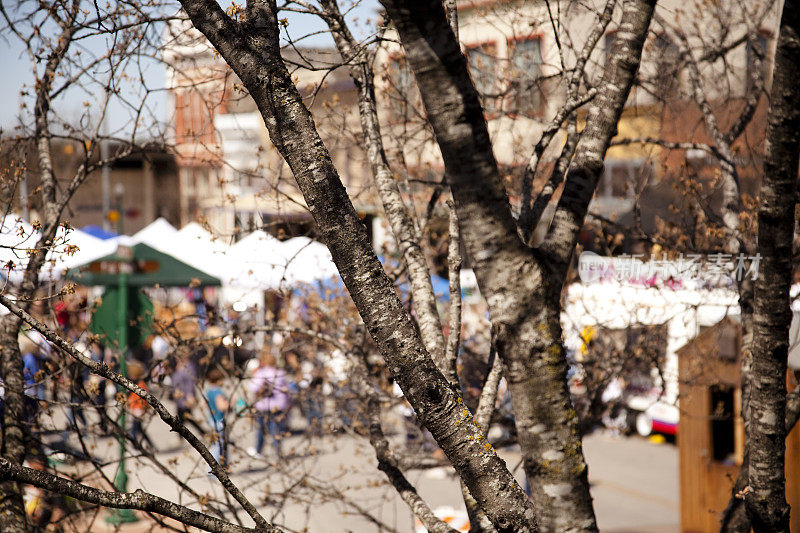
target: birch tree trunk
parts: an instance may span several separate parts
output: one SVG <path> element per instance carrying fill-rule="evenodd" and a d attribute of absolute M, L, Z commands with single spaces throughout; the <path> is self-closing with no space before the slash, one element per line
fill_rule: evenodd
<path fill-rule="evenodd" d="M 467 65 L 439 3 L 382 1 L 398 32 L 408 61 L 415 74 L 429 120 L 434 129 L 456 205 L 461 232 L 481 290 L 489 305 L 497 350 L 502 358 L 512 397 L 518 435 L 540 523 L 543 531 L 593 531 L 596 526 L 575 411 L 572 407 L 566 380 L 567 364 L 561 341 L 560 294 L 577 237 L 602 169 L 604 154 L 613 136 L 636 74 L 655 1 L 627 1 L 611 61 L 592 107 L 556 213 L 553 229 L 543 250 L 529 249 L 518 237 L 506 194 L 501 180 L 478 97 L 467 72 Z"/>
<path fill-rule="evenodd" d="M 533 505 L 481 432 L 458 392 L 454 391 L 431 359 L 374 252 L 365 228 L 357 215 L 312 119 L 280 56 L 277 8 L 273 0 L 247 2 L 246 22 L 239 23 L 229 18 L 215 2 L 208 0 L 182 0 L 182 4 L 193 23 L 210 41 L 242 81 L 255 101 L 266 124 L 272 141 L 291 169 L 364 323 L 386 359 L 388 367 L 423 424 L 431 433 L 498 531 L 521 532 L 537 530 Z"/>
<path fill-rule="evenodd" d="M 352 62 L 349 71 L 357 89 L 359 114 L 367 155 L 376 186 L 398 247 L 406 263 L 421 337 L 426 347 L 442 373 L 448 378 L 453 386 L 457 386 L 456 376 L 451 373 L 445 358 L 445 348 L 441 322 L 436 305 L 436 299 L 431 282 L 430 273 L 411 214 L 404 202 L 395 178 L 390 168 L 383 143 L 376 104 L 374 78 L 369 55 L 365 49 L 359 45 L 350 32 L 335 0 L 322 0 L 324 15 L 341 56 Z"/>
<path fill-rule="evenodd" d="M 55 46 L 47 60 L 42 79 L 37 85 L 36 100 L 34 111 L 35 121 L 35 145 L 42 185 L 42 230 L 33 253 L 29 256 L 18 295 L 27 308 L 34 297 L 39 284 L 39 275 L 49 249 L 55 239 L 61 213 L 64 205 L 57 202 L 57 186 L 52 164 L 50 133 L 48 118 L 50 110 L 50 92 L 57 68 L 68 51 L 76 27 L 72 25 L 79 5 L 74 3 L 72 13 L 73 19 L 66 22 Z M 23 465 L 30 443 L 30 421 L 25 406 L 23 364 L 19 350 L 18 337 L 21 320 L 14 315 L 9 314 L 0 320 L 0 376 L 5 386 L 2 443 L 1 450 L 3 458 L 15 465 Z M 20 486 L 15 481 L 5 481 L 0 484 L 0 532 L 27 532 L 25 511 Z"/>
<path fill-rule="evenodd" d="M 4 387 L 4 414 L 2 422 L 2 441 L 0 449 L 3 458 L 21 466 L 25 457 L 25 441 L 26 429 L 24 425 L 24 390 L 23 371 L 17 338 L 19 327 L 19 320 L 14 315 L 8 314 L 0 319 L 0 371 Z M 0 530 L 13 533 L 26 531 L 25 511 L 20 488 L 16 482 L 7 480 L 0 483 Z"/>
<path fill-rule="evenodd" d="M 800 146 L 800 1 L 785 1 L 776 53 L 766 139 L 765 161 L 758 214 L 758 252 L 761 256 L 759 274 L 755 284 L 753 321 L 752 366 L 750 385 L 750 430 L 747 441 L 749 460 L 749 492 L 744 501 L 755 532 L 789 531 L 789 508 L 785 497 L 786 379 L 790 318 L 789 292 L 792 276 L 792 251 Z"/>

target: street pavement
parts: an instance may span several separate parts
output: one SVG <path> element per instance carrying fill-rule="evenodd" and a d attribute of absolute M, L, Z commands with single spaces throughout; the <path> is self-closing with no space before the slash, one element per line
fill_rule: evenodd
<path fill-rule="evenodd" d="M 678 449 L 673 443 L 656 444 L 640 437 L 614 438 L 597 433 L 584 438 L 584 448 L 589 470 L 589 476 L 599 529 L 605 533 L 677 533 L 680 529 Z"/>
<path fill-rule="evenodd" d="M 299 436 L 288 437 L 283 444 L 283 459 L 270 454 L 269 440 L 265 448 L 265 459 L 252 459 L 244 451 L 255 442 L 251 419 L 239 419 L 233 426 L 230 451 L 232 479 L 268 520 L 291 531 L 340 532 L 414 531 L 414 521 L 408 508 L 385 482 L 385 477 L 377 469 L 373 450 L 365 438 L 343 433 L 312 439 Z M 599 528 L 604 533 L 670 533 L 679 531 L 678 469 L 677 450 L 673 444 L 657 444 L 638 437 L 612 437 L 598 433 L 585 437 L 584 446 Z M 165 468 L 160 470 L 143 458 L 128 460 L 129 491 L 140 488 L 168 499 L 196 507 L 196 498 L 180 490 L 170 475 L 175 477 L 209 501 L 226 502 L 225 494 L 218 481 L 208 476 L 208 467 L 157 418 L 149 423 L 148 432 L 158 449 L 156 456 Z M 447 514 L 464 514 L 457 481 L 449 468 L 437 468 L 432 470 L 407 472 L 408 477 L 431 507 Z M 116 441 L 106 438 L 91 442 L 96 454 L 112 460 L 116 455 Z M 519 451 L 509 447 L 499 452 L 520 480 L 522 475 Z M 149 519 L 121 527 L 122 532 L 158 531 Z M 112 530 L 101 517 L 90 526 L 91 531 Z M 112 479 L 115 465 L 112 461 L 103 470 Z M 252 524 L 246 515 L 239 513 L 244 526 Z M 87 466 L 77 466 L 84 473 L 89 472 Z"/>

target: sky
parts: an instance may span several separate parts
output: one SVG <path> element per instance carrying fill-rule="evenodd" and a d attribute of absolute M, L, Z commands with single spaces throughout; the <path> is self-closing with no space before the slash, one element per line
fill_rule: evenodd
<path fill-rule="evenodd" d="M 20 93 L 24 84 L 30 85 L 33 79 L 30 62 L 25 51 L 24 45 L 12 35 L 0 29 L 0 73 L 0 99 L 3 103 L 0 107 L 0 129 L 4 133 L 11 133 L 19 123 Z M 347 14 L 354 32 L 359 38 L 365 37 L 372 31 L 378 7 L 377 0 L 364 0 Z M 283 15 L 289 21 L 288 30 L 293 39 L 325 29 L 324 23 L 316 17 L 287 12 Z M 54 104 L 54 108 L 67 117 L 78 117 L 82 113 L 84 102 L 96 95 L 80 94 L 74 91 L 65 94 Z M 122 105 L 114 105 L 110 108 L 105 131 L 121 131 L 127 128 L 129 113 Z M 153 115 L 162 121 L 169 116 L 166 107 L 166 95 L 162 92 L 158 92 L 148 97 L 148 105 Z M 164 88 L 165 72 L 163 66 L 153 63 L 146 67 L 144 78 L 150 87 Z M 317 34 L 301 40 L 300 44 L 304 46 L 333 46 L 332 39 L 326 34 Z M 340 1 L 341 8 L 345 10 L 352 5 L 352 0 Z M 87 48 L 100 50 L 104 43 L 86 44 Z M 231 3 L 224 1 L 220 3 L 225 6 Z M 127 91 L 132 94 L 133 90 L 130 86 Z M 175 3 L 175 10 L 179 6 Z"/>

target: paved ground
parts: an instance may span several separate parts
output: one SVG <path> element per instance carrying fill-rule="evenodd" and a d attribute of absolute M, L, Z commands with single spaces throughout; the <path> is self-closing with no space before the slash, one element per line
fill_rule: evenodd
<path fill-rule="evenodd" d="M 671 444 L 655 444 L 639 437 L 619 439 L 595 434 L 584 439 L 585 452 L 589 468 L 589 474 L 599 527 L 601 531 L 618 533 L 627 532 L 667 533 L 678 532 L 680 525 L 678 465 L 677 448 Z"/>
<path fill-rule="evenodd" d="M 413 531 L 413 520 L 408 509 L 386 485 L 377 469 L 373 451 L 364 439 L 343 434 L 309 441 L 292 436 L 284 445 L 289 457 L 278 462 L 274 457 L 258 461 L 250 458 L 242 450 L 253 443 L 249 420 L 240 420 L 234 428 L 233 440 L 241 445 L 231 451 L 233 479 L 268 519 L 293 531 L 328 532 L 374 532 L 384 528 L 401 532 Z M 599 526 L 602 532 L 625 533 L 671 533 L 679 530 L 677 449 L 671 444 L 655 444 L 640 438 L 614 438 L 596 434 L 585 438 L 585 449 Z M 207 470 L 194 453 L 189 453 L 180 447 L 178 439 L 160 420 L 153 420 L 148 431 L 159 449 L 157 456 L 170 475 L 175 476 L 205 498 L 224 502 L 224 495 L 218 483 L 207 476 Z M 432 507 L 461 507 L 458 483 L 445 468 L 430 471 L 409 473 L 409 478 Z M 195 499 L 179 491 L 168 475 L 145 460 L 131 460 L 129 464 L 130 481 L 129 490 L 140 488 L 167 498 L 189 503 Z M 108 438 L 94 443 L 96 452 L 111 459 L 115 456 L 116 443 Z M 519 467 L 519 454 L 513 448 L 500 452 L 510 468 Z M 150 521 L 123 527 L 127 533 L 150 530 Z M 102 519 L 91 525 L 91 531 L 109 530 Z M 278 497 L 287 490 L 291 492 L 291 502 Z M 112 477 L 115 466 L 111 464 L 104 469 Z"/>

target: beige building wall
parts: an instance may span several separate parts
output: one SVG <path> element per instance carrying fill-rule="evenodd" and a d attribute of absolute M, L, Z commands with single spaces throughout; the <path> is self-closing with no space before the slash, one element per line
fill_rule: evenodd
<path fill-rule="evenodd" d="M 544 1 L 463 0 L 458 2 L 459 38 L 467 58 L 477 52 L 493 62 L 494 81 L 490 88 L 496 97 L 484 97 L 487 120 L 499 164 L 512 166 L 524 164 L 544 128 L 565 103 L 565 88 L 561 80 L 562 62 L 569 69 L 597 21 L 597 15 L 605 5 L 605 1 L 575 2 L 549 2 L 554 22 Z M 693 54 L 698 58 L 715 50 L 743 40 L 749 32 L 758 31 L 765 41 L 767 59 L 762 67 L 769 79 L 770 58 L 775 45 L 768 29 L 776 26 L 778 5 L 766 10 L 760 3 L 747 6 L 752 12 L 744 13 L 741 6 L 723 2 L 714 10 L 705 2 L 659 1 L 639 72 L 642 86 L 633 88 L 628 104 L 636 113 L 628 113 L 620 129 L 629 132 L 653 133 L 658 131 L 661 118 L 660 97 L 671 99 L 689 99 L 692 90 L 683 71 L 665 69 L 665 63 L 673 65 L 681 59 L 674 42 L 678 41 L 669 25 L 680 28 L 686 35 Z M 740 45 L 703 69 L 702 74 L 708 83 L 705 92 L 710 102 L 739 97 L 746 93 L 750 67 L 748 46 Z M 537 113 L 516 114 L 511 90 L 515 76 L 514 44 L 527 40 L 538 40 L 540 60 L 539 68 L 541 99 Z M 391 118 L 389 93 L 394 91 L 397 66 L 403 53 L 391 29 L 384 48 L 379 55 L 379 70 L 386 122 L 394 125 L 394 135 L 401 129 L 407 134 L 404 120 Z M 610 24 L 587 63 L 587 78 L 594 86 L 600 81 L 608 52 L 621 16 L 621 3 L 617 4 Z M 412 166 L 441 165 L 439 155 L 432 141 L 421 132 L 403 147 Z M 651 152 L 632 154 L 630 150 L 614 149 L 608 154 L 610 158 L 649 157 Z M 553 143 L 551 157 L 560 151 L 560 143 Z M 559 27 L 560 47 L 553 30 L 553 23 Z M 476 60 L 468 59 L 475 80 Z M 417 96 L 410 99 L 421 109 Z"/>
<path fill-rule="evenodd" d="M 166 36 L 172 43 L 166 57 L 169 64 L 170 109 L 174 109 L 173 136 L 179 155 L 181 194 L 181 224 L 200 219 L 221 233 L 227 234 L 263 227 L 271 231 L 283 218 L 293 225 L 280 231 L 307 231 L 312 224 L 310 215 L 288 167 L 272 144 L 255 104 L 243 89 L 239 81 L 196 30 L 176 24 Z M 292 73 L 313 114 L 321 136 L 329 150 L 342 179 L 359 211 L 373 214 L 376 205 L 370 172 L 361 144 L 355 90 L 346 69 L 326 70 L 340 65 L 341 59 L 334 49 L 300 49 L 286 51 L 293 63 L 313 68 L 296 68 Z"/>

